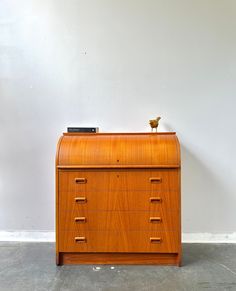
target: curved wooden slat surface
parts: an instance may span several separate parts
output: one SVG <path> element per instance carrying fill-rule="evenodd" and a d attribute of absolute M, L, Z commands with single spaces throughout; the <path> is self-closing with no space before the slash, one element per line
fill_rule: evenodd
<path fill-rule="evenodd" d="M 65 133 L 61 139 L 58 149 L 57 167 L 61 168 L 76 167 L 98 168 L 131 167 L 139 168 L 146 167 L 175 168 L 180 167 L 180 146 L 175 133 L 113 133 L 77 134 L 67 134 Z"/>

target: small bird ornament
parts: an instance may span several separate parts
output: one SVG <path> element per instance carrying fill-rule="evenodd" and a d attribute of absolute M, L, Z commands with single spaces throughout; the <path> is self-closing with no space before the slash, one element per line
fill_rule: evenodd
<path fill-rule="evenodd" d="M 152 133 L 154 128 L 155 128 L 157 133 L 157 128 L 159 124 L 159 120 L 162 118 L 160 117 L 155 118 L 157 119 L 149 120 L 149 123 L 151 127 L 151 129 Z"/>

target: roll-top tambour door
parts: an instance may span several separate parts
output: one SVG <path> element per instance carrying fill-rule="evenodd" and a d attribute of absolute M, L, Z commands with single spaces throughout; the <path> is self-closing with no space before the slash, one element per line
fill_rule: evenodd
<path fill-rule="evenodd" d="M 159 166 L 168 168 L 179 167 L 180 162 L 179 147 L 178 139 L 174 133 L 160 133 L 156 134 L 150 133 L 110 133 L 88 134 L 66 134 L 66 132 L 60 142 L 58 161 L 58 166 L 61 167 L 67 166 L 90 167 L 104 167 L 125 166 L 138 167 L 143 166 L 147 168 L 151 166 Z"/>

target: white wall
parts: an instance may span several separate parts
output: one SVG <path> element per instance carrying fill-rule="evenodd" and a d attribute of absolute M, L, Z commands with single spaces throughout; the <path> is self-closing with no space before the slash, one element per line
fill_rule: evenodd
<path fill-rule="evenodd" d="M 99 126 L 102 131 L 149 131 L 148 120 L 158 115 L 162 116 L 160 130 L 173 130 L 177 132 L 182 145 L 182 185 L 183 231 L 187 233 L 225 233 L 236 232 L 236 150 L 236 119 L 235 115 L 236 95 L 236 0 L 230 0 L 141 0 L 71 0 L 67 1 L 57 0 L 0 0 L 0 230 L 41 230 L 50 231 L 54 229 L 54 156 L 58 137 L 69 126 Z"/>

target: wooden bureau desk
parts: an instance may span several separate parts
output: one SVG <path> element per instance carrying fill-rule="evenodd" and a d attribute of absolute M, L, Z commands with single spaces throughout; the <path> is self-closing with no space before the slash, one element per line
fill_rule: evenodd
<path fill-rule="evenodd" d="M 66 264 L 150 264 L 181 265 L 181 215 L 180 182 L 180 146 L 175 133 L 64 133 L 58 143 L 56 158 L 56 261 L 57 265 Z"/>

